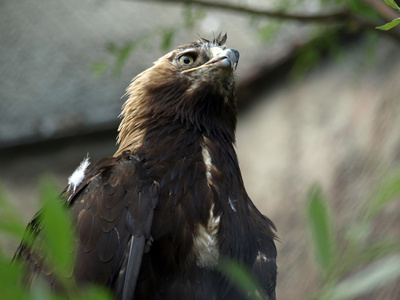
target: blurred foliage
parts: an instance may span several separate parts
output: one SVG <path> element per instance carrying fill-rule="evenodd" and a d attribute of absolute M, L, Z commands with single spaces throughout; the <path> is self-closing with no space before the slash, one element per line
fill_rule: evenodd
<path fill-rule="evenodd" d="M 397 237 L 393 237 L 383 234 L 378 236 L 372 233 L 375 221 L 381 211 L 393 201 L 399 201 L 400 191 L 400 170 L 384 179 L 376 190 L 359 211 L 354 212 L 355 216 L 347 230 L 344 241 L 339 242 L 337 233 L 334 226 L 334 215 L 320 187 L 316 185 L 309 190 L 307 215 L 316 261 L 321 271 L 321 277 L 320 288 L 311 299 L 350 299 L 361 296 L 392 282 L 400 276 L 400 242 Z"/>
<path fill-rule="evenodd" d="M 41 250 L 43 250 L 54 272 L 55 277 L 65 290 L 65 294 L 61 295 L 56 295 L 44 284 L 33 285 L 29 290 L 21 285 L 26 270 L 19 260 L 12 260 L 11 254 L 3 250 L 0 243 L 0 282 L 1 298 L 9 300 L 31 300 L 35 299 L 46 300 L 82 299 L 89 300 L 107 300 L 111 299 L 110 293 L 103 288 L 95 286 L 90 286 L 84 290 L 78 289 L 71 279 L 71 276 L 74 264 L 74 244 L 73 227 L 66 207 L 59 197 L 59 189 L 55 184 L 53 178 L 46 176 L 40 180 L 40 196 L 42 209 L 38 215 L 42 222 L 42 231 L 43 239 L 40 235 Z M 21 241 L 23 237 L 29 245 L 33 242 L 28 240 L 33 237 L 28 234 L 24 234 L 25 226 L 17 210 L 6 197 L 0 188 L 0 232 L 3 238 L 8 240 Z"/>
<path fill-rule="evenodd" d="M 344 238 L 339 239 L 335 226 L 335 215 L 319 184 L 312 186 L 309 191 L 305 207 L 310 238 L 313 256 L 321 274 L 319 283 L 310 299 L 352 299 L 371 292 L 392 282 L 400 277 L 400 240 L 385 233 L 379 235 L 373 234 L 374 225 L 381 212 L 393 202 L 400 200 L 400 170 L 385 178 L 372 194 L 354 214 L 352 222 L 347 228 Z M 42 285 L 32 286 L 30 290 L 21 287 L 21 279 L 25 271 L 19 261 L 10 262 L 12 257 L 0 247 L 0 289 L 4 299 L 90 299 L 111 299 L 110 293 L 103 288 L 92 286 L 83 290 L 77 288 L 70 278 L 72 273 L 74 245 L 73 229 L 66 206 L 60 200 L 58 189 L 50 177 L 44 177 L 40 182 L 40 196 L 42 209 L 39 214 L 43 225 L 42 231 L 44 238 L 40 239 L 56 278 L 66 291 L 62 296 L 53 294 Z M 252 299 L 265 299 L 265 296 L 254 291 L 260 291 L 259 284 L 252 277 L 248 268 L 231 260 L 222 258 L 218 269 L 235 283 L 241 291 Z M 19 241 L 24 234 L 24 225 L 18 212 L 0 190 L 0 233 L 7 239 Z"/>
<path fill-rule="evenodd" d="M 357 15 L 364 18 L 376 21 L 379 21 L 381 18 L 379 12 L 366 1 L 360 0 L 349 0 L 345 1 L 340 1 L 342 5 L 346 5 L 348 9 Z"/>
<path fill-rule="evenodd" d="M 324 57 L 325 56 L 329 56 L 339 61 L 345 56 L 344 49 L 341 48 L 339 42 L 341 32 L 336 28 L 331 30 L 324 27 L 324 28 L 319 27 L 315 30 L 316 34 L 315 35 L 316 37 L 300 48 L 296 54 L 290 76 L 294 79 L 299 79 L 310 70 L 311 70 L 319 65 Z M 370 44 L 371 48 L 368 50 L 373 51 L 375 44 Z"/>
<path fill-rule="evenodd" d="M 320 187 L 318 186 L 313 186 L 309 191 L 307 211 L 309 225 L 315 252 L 316 259 L 325 277 L 327 277 L 337 263 L 337 248 L 333 228 L 332 213 L 324 196 Z"/>
<path fill-rule="evenodd" d="M 238 288 L 242 293 L 245 296 L 252 300 L 259 300 L 266 299 L 266 295 L 262 291 L 261 287 L 255 278 L 251 274 L 250 269 L 240 263 L 226 257 L 225 258 L 221 258 L 218 267 L 219 271 L 227 276 Z"/>
<path fill-rule="evenodd" d="M 71 266 L 73 265 L 74 254 L 74 241 L 73 234 L 74 230 L 65 206 L 61 201 L 57 201 L 59 194 L 58 190 L 50 177 L 43 177 L 40 184 L 41 190 L 40 197 L 42 201 L 41 205 L 43 208 L 40 215 L 40 219 L 41 223 L 47 225 L 42 228 L 45 238 L 45 244 L 44 248 L 49 252 L 45 255 L 50 259 L 52 265 L 60 267 L 58 271 L 63 278 L 69 276 L 72 272 Z M 60 237 L 60 232 L 66 232 L 65 236 Z M 47 226 L 49 223 L 52 226 Z"/>
<path fill-rule="evenodd" d="M 110 60 L 104 60 L 94 61 L 92 64 L 91 69 L 95 77 L 99 78 L 104 75 L 111 66 L 112 68 L 112 75 L 118 78 L 121 76 L 123 68 L 126 64 L 127 61 L 135 50 L 140 47 L 154 47 L 154 44 L 150 45 L 149 41 L 159 40 L 159 48 L 163 51 L 167 51 L 171 49 L 175 35 L 183 30 L 188 30 L 194 28 L 206 15 L 203 9 L 198 8 L 194 8 L 190 5 L 183 5 L 181 15 L 181 19 L 175 24 L 173 26 L 160 28 L 145 33 L 133 40 L 128 41 L 119 46 L 112 42 L 108 42 L 105 46 L 106 51 L 113 58 Z"/>
<path fill-rule="evenodd" d="M 304 5 L 304 1 L 292 0 L 270 1 L 269 10 L 251 6 L 245 1 L 241 1 L 237 4 L 231 4 L 227 2 L 214 2 L 198 0 L 193 1 L 183 0 L 171 0 L 165 1 L 160 0 L 152 2 L 164 2 L 181 3 L 181 18 L 177 19 L 175 24 L 169 27 L 156 28 L 133 40 L 128 41 L 121 45 L 117 45 L 112 42 L 107 43 L 105 47 L 111 58 L 103 60 L 92 62 L 92 70 L 96 77 L 102 77 L 110 68 L 114 77 L 120 77 L 123 68 L 135 49 L 139 47 L 149 47 L 149 41 L 159 40 L 159 48 L 164 51 L 171 50 L 176 33 L 195 28 L 205 18 L 206 13 L 214 9 L 221 9 L 228 12 L 232 11 L 248 16 L 250 24 L 261 43 L 266 43 L 271 41 L 281 33 L 282 26 L 294 22 L 313 25 L 314 31 L 309 41 L 305 41 L 304 45 L 300 45 L 300 50 L 296 53 L 293 69 L 294 78 L 304 75 L 310 69 L 318 65 L 322 57 L 327 54 L 336 57 L 342 57 L 341 42 L 340 37 L 344 34 L 363 32 L 367 35 L 376 36 L 374 32 L 375 28 L 382 29 L 381 33 L 385 34 L 400 42 L 400 34 L 395 32 L 388 33 L 387 31 L 400 23 L 400 17 L 386 24 L 379 27 L 389 16 L 387 11 L 383 8 L 380 0 L 317 0 L 312 4 L 314 13 L 309 13 L 310 4 Z M 394 0 L 384 0 L 393 9 L 400 11 L 399 7 Z M 378 44 L 370 43 L 368 48 L 375 48 Z M 372 49 L 367 50 L 368 54 L 374 52 Z M 316 8 L 319 12 L 314 12 Z"/>

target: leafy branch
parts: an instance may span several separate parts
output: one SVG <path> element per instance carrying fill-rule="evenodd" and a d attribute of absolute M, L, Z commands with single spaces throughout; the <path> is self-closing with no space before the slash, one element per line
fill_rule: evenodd
<path fill-rule="evenodd" d="M 337 21 L 343 20 L 346 16 L 346 11 L 339 11 L 331 13 L 323 14 L 318 14 L 308 15 L 285 13 L 286 12 L 256 9 L 244 6 L 235 5 L 224 2 L 225 3 L 199 0 L 149 0 L 154 2 L 171 3 L 181 3 L 200 6 L 210 9 L 222 9 L 227 11 L 243 13 L 252 15 L 257 16 L 276 18 L 287 20 L 307 22 Z M 139 1 L 144 1 L 142 0 L 136 0 Z"/>
<path fill-rule="evenodd" d="M 400 23 L 400 18 L 395 18 L 394 20 L 384 25 L 375 28 L 377 29 L 384 30 L 388 30 L 396 26 Z M 386 3 L 394 9 L 395 9 L 400 12 L 400 8 L 396 3 L 394 0 L 385 0 Z"/>
<path fill-rule="evenodd" d="M 299 14 L 280 11 L 257 9 L 246 6 L 227 3 L 198 0 L 152 0 L 153 2 L 172 3 L 178 3 L 194 5 L 209 9 L 218 9 L 245 14 L 262 17 L 274 18 L 284 20 L 302 22 L 315 22 L 337 24 L 343 24 L 353 28 L 368 29 L 368 30 L 385 29 L 382 33 L 392 38 L 400 43 L 400 33 L 393 31 L 387 31 L 386 28 L 380 28 L 376 20 L 365 17 L 362 10 L 370 10 L 376 13 L 381 18 L 386 19 L 394 15 L 384 7 L 376 0 L 343 1 L 343 5 L 341 8 L 329 13 Z M 394 0 L 386 0 L 384 1 L 394 8 L 398 7 Z M 398 18 L 390 23 L 391 28 L 400 23 L 400 19 Z"/>

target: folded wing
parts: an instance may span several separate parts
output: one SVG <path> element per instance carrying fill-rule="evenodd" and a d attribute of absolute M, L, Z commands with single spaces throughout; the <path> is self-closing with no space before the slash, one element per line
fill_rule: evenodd
<path fill-rule="evenodd" d="M 158 203 L 159 191 L 159 184 L 147 176 L 145 168 L 137 157 L 127 152 L 118 157 L 112 157 L 101 160 L 89 169 L 84 170 L 85 174 L 81 182 L 74 182 L 73 188 L 69 187 L 66 191 L 67 202 L 71 209 L 72 216 L 77 228 L 77 243 L 75 268 L 73 274 L 78 285 L 84 285 L 89 282 L 109 286 L 114 290 L 118 299 L 132 299 L 141 264 L 142 257 L 146 247 L 146 243 L 150 240 L 150 233 L 154 209 Z M 23 242 L 17 251 L 16 257 L 26 261 L 29 267 L 29 272 L 39 274 L 53 285 L 57 289 L 57 284 L 52 276 L 52 272 L 43 267 L 44 258 L 34 252 L 41 240 L 37 238 L 33 247 L 29 247 Z M 39 236 L 41 228 L 39 213 L 28 226 L 28 230 Z"/>

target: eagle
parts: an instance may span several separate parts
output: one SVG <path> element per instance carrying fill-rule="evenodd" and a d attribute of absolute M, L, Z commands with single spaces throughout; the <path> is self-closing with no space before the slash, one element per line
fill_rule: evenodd
<path fill-rule="evenodd" d="M 212 40 L 202 39 L 180 46 L 158 59 L 152 66 L 135 77 L 126 92 L 127 99 L 122 108 L 118 138 L 118 149 L 114 155 L 104 158 L 93 164 L 86 158 L 69 178 L 67 187 L 62 196 L 71 213 L 76 235 L 75 264 L 72 275 L 77 285 L 97 284 L 108 287 L 116 299 L 249 299 L 253 295 L 268 299 L 276 299 L 275 291 L 277 271 L 276 229 L 272 221 L 261 213 L 250 199 L 245 189 L 235 149 L 235 131 L 237 120 L 234 73 L 239 59 L 239 51 L 224 47 L 228 36 L 220 34 Z M 57 290 L 57 281 L 49 270 L 39 249 L 22 241 L 14 256 L 27 266 L 27 274 L 43 277 Z M 257 284 L 258 289 L 246 294 L 221 266 L 228 261 L 243 267 Z M 34 236 L 41 234 L 40 213 L 28 225 L 28 231 L 34 232 Z"/>

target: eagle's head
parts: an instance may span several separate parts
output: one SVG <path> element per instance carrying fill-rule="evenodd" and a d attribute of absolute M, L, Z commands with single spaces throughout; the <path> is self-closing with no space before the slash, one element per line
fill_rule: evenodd
<path fill-rule="evenodd" d="M 239 58 L 239 51 L 224 47 L 228 35 L 220 35 L 211 41 L 201 38 L 194 42 L 180 46 L 157 60 L 152 67 L 146 70 L 134 78 L 127 90 L 128 99 L 124 105 L 121 115 L 123 119 L 119 128 L 120 133 L 118 139 L 121 149 L 138 142 L 141 135 L 150 122 L 181 122 L 186 126 L 196 128 L 207 135 L 218 134 L 233 142 L 237 114 L 235 94 L 235 82 L 233 73 L 237 66 Z"/>

